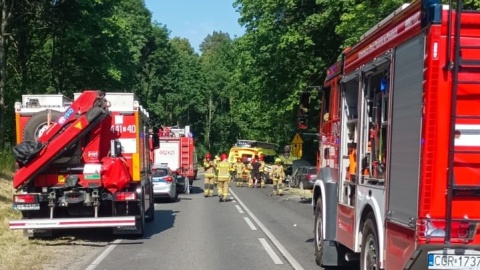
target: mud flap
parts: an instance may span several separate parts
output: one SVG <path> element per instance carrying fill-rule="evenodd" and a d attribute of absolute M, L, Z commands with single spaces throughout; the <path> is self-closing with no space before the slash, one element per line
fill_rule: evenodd
<path fill-rule="evenodd" d="M 112 231 L 113 236 L 114 235 L 126 235 L 139 236 L 143 236 L 145 229 L 145 219 L 140 216 L 136 216 L 135 222 L 135 226 L 128 226 L 114 227 Z"/>

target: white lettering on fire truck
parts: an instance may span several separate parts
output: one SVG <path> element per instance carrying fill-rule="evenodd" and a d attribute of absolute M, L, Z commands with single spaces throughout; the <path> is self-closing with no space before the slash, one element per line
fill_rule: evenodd
<path fill-rule="evenodd" d="M 111 132 L 114 133 L 136 133 L 136 126 L 134 125 L 125 125 L 127 126 L 121 125 L 112 125 L 110 129 Z"/>
<path fill-rule="evenodd" d="M 166 150 L 160 149 L 159 152 L 160 155 L 174 155 L 175 153 L 175 151 L 173 150 Z"/>
<path fill-rule="evenodd" d="M 417 12 L 405 20 L 403 24 L 400 24 L 382 36 L 380 37 L 370 44 L 363 50 L 358 53 L 358 59 L 362 58 L 370 54 L 374 51 L 387 43 L 392 40 L 398 37 L 402 33 L 416 25 L 420 20 L 420 14 L 421 13 Z"/>

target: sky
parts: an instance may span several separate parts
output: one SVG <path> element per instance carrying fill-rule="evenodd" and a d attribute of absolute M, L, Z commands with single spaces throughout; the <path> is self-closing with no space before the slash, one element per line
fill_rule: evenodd
<path fill-rule="evenodd" d="M 164 25 L 171 31 L 170 38 L 176 37 L 176 36 L 188 39 L 195 50 L 199 53 L 199 46 L 206 36 L 214 31 L 221 31 L 229 34 L 232 39 L 243 35 L 244 29 L 238 24 L 239 15 L 233 6 L 233 0 L 145 0 L 146 7 L 151 11 L 153 20 Z"/>

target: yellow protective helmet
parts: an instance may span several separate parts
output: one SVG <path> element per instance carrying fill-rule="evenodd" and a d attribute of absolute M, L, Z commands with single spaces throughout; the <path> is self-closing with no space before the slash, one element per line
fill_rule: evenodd
<path fill-rule="evenodd" d="M 275 161 L 275 163 L 281 163 L 281 159 L 280 158 L 276 158 Z"/>

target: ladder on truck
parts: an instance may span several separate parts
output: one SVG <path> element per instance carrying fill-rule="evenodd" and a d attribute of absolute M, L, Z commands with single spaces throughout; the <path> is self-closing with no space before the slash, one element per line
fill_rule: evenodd
<path fill-rule="evenodd" d="M 100 91 L 87 90 L 83 92 L 57 120 L 57 122 L 52 125 L 38 138 L 38 142 L 43 143 L 43 147 L 36 157 L 31 160 L 22 167 L 17 170 L 13 178 L 13 185 L 15 189 L 23 186 L 46 169 L 54 161 L 68 149 L 80 140 L 88 132 L 92 129 L 103 119 L 108 115 L 107 104 L 104 98 L 104 93 Z"/>
<path fill-rule="evenodd" d="M 192 153 L 193 149 L 191 149 L 191 145 L 190 145 L 192 141 L 191 138 L 187 137 L 181 137 L 180 140 L 180 149 L 181 153 L 180 160 L 180 166 L 182 171 L 182 175 L 185 176 L 189 176 L 193 173 L 192 171 L 193 169 L 190 165 L 192 161 L 191 160 Z"/>
<path fill-rule="evenodd" d="M 452 1 L 450 0 L 450 7 L 448 19 L 447 46 L 447 67 L 452 73 L 450 119 L 450 127 L 448 157 L 446 216 L 445 243 L 450 245 L 452 238 L 452 222 L 459 221 L 465 221 L 480 222 L 466 219 L 459 220 L 452 218 L 453 214 L 453 209 L 452 205 L 454 200 L 469 197 L 480 197 L 480 179 L 473 179 L 473 177 L 456 177 L 454 172 L 455 166 L 455 157 L 463 155 L 479 155 L 475 160 L 480 160 L 480 144 L 467 147 L 455 144 L 456 136 L 461 136 L 460 132 L 457 128 L 457 121 L 467 122 L 471 124 L 480 125 L 480 109 L 474 108 L 469 109 L 469 114 L 459 113 L 459 108 L 461 108 L 466 96 L 470 95 L 474 98 L 480 94 L 480 46 L 478 41 L 480 37 L 477 37 L 474 45 L 470 39 L 470 44 L 466 44 L 466 38 L 462 38 L 462 34 L 465 30 L 480 29 L 480 22 L 477 15 L 477 21 L 461 17 L 471 14 L 480 14 L 480 11 L 470 10 L 464 9 L 463 0 L 456 0 L 456 14 L 453 21 L 453 14 Z M 453 60 L 450 56 L 452 45 L 450 40 L 453 34 Z M 459 92 L 459 89 L 467 89 L 476 89 L 467 93 L 463 92 Z M 480 168 L 470 168 L 476 171 L 480 175 Z M 459 94 L 464 95 L 463 98 L 459 98 Z"/>

